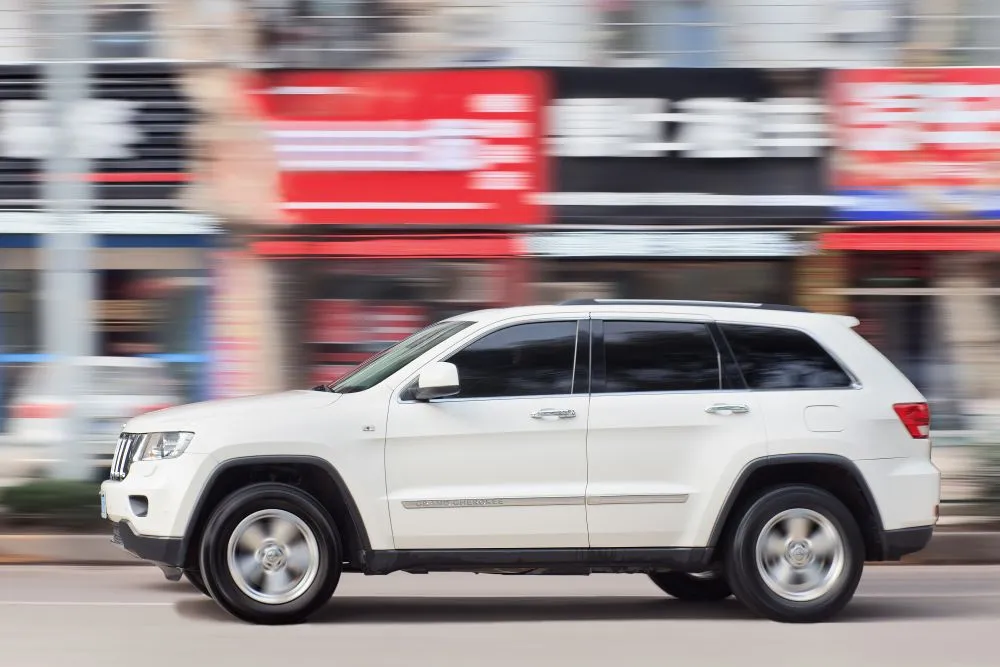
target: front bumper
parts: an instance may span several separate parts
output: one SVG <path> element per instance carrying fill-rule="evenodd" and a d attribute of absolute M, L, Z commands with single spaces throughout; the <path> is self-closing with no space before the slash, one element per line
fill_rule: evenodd
<path fill-rule="evenodd" d="M 112 522 L 112 541 L 121 545 L 125 550 L 141 559 L 169 568 L 181 568 L 184 564 L 184 542 L 182 538 L 176 537 L 153 537 L 137 534 L 127 521 Z"/>
<path fill-rule="evenodd" d="M 101 494 L 104 498 L 107 517 L 112 523 L 127 522 L 133 532 L 139 535 L 155 538 L 183 537 L 196 500 L 213 466 L 213 461 L 206 455 L 187 452 L 176 459 L 161 461 L 141 461 L 132 464 L 125 480 L 105 480 L 101 486 Z"/>

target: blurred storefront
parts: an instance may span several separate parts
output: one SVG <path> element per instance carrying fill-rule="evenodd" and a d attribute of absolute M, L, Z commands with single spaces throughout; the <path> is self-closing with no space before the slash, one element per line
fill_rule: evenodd
<path fill-rule="evenodd" d="M 192 400 L 203 396 L 207 363 L 204 324 L 209 290 L 206 255 L 215 231 L 207 217 L 188 211 L 183 198 L 188 179 L 187 131 L 194 115 L 169 66 L 156 63 L 96 65 L 91 98 L 79 104 L 80 145 L 93 167 L 87 177 L 95 184 L 92 210 L 77 221 L 93 235 L 92 267 L 96 274 L 97 299 L 93 306 L 97 354 L 112 357 L 152 357 L 165 366 L 178 398 Z M 0 71 L 0 117 L 3 127 L 0 150 L 0 276 L 0 407 L 20 391 L 29 368 L 46 359 L 42 346 L 41 321 L 43 235 L 56 229 L 44 206 L 42 162 L 50 139 L 41 68 L 34 64 L 4 66 Z"/>
<path fill-rule="evenodd" d="M 546 186 L 540 134 L 545 88 L 541 72 L 500 70 L 431 70 L 400 72 L 275 71 L 255 77 L 253 98 L 267 128 L 280 177 L 282 227 L 256 236 L 253 253 L 277 261 L 283 276 L 288 337 L 286 360 L 296 369 L 292 384 L 332 381 L 356 364 L 436 319 L 467 310 L 522 303 L 529 265 L 523 254 L 521 230 L 544 221 L 544 208 L 536 199 Z"/>
<path fill-rule="evenodd" d="M 539 302 L 591 296 L 630 298 L 697 299 L 795 303 L 798 259 L 812 255 L 814 232 L 828 220 L 829 209 L 822 176 L 828 139 L 821 101 L 823 73 L 810 70 L 776 72 L 750 69 L 567 68 L 551 70 L 553 95 L 549 126 L 553 187 L 546 197 L 552 224 L 527 236 L 528 253 L 539 259 L 532 299 Z"/>
<path fill-rule="evenodd" d="M 1000 225 L 998 150 L 1000 68 L 851 69 L 833 74 L 831 97 L 838 149 L 832 165 L 833 189 L 840 199 L 836 215 L 842 229 L 823 236 L 823 252 L 841 264 L 842 284 L 830 290 L 849 302 L 849 311 L 863 321 L 858 330 L 890 357 L 931 400 L 934 430 L 958 432 L 996 428 L 985 416 L 997 414 L 1000 404 L 1000 363 L 995 352 L 1000 344 L 997 277 L 1000 264 Z"/>

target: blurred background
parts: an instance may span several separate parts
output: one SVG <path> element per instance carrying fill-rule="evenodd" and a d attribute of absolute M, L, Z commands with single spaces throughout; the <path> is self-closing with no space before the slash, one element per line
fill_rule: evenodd
<path fill-rule="evenodd" d="M 363 359 L 437 319 L 472 309 L 593 297 L 732 300 L 789 303 L 860 318 L 859 331 L 899 366 L 931 400 L 935 460 L 945 474 L 945 521 L 996 521 L 1000 514 L 1000 33 L 1000 4 L 984 0 L 352 0 L 0 0 L 0 480 L 9 488 L 36 478 L 103 479 L 121 423 L 135 414 L 177 403 L 303 387 L 335 379 Z"/>

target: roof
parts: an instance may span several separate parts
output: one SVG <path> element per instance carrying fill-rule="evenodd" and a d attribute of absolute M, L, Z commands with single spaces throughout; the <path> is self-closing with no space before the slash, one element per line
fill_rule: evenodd
<path fill-rule="evenodd" d="M 607 313 L 660 313 L 753 323 L 814 322 L 818 319 L 828 319 L 830 315 L 815 313 L 804 308 L 788 305 L 729 302 L 664 300 L 588 299 L 580 299 L 550 305 L 524 306 L 483 310 L 463 314 L 450 319 L 483 322 L 498 321 L 510 318 L 552 315 L 560 313 L 573 313 L 586 314 L 594 312 Z"/>

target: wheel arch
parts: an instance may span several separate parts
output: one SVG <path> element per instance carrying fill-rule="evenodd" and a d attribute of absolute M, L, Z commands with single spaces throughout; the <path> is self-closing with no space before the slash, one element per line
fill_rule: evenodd
<path fill-rule="evenodd" d="M 340 532 L 344 550 L 344 559 L 350 569 L 363 569 L 365 556 L 371 549 L 369 537 L 360 511 L 344 479 L 330 462 L 318 456 L 306 455 L 253 455 L 235 457 L 221 462 L 212 472 L 199 495 L 182 538 L 181 552 L 183 559 L 182 568 L 198 562 L 197 550 L 201 534 L 212 512 L 225 497 L 236 490 L 253 483 L 266 481 L 287 483 L 300 488 L 314 497 L 332 517 Z"/>
<path fill-rule="evenodd" d="M 885 554 L 883 522 L 877 503 L 866 480 L 858 467 L 849 458 L 832 454 L 789 454 L 763 457 L 750 462 L 742 470 L 731 487 L 713 526 L 708 545 L 713 551 L 713 561 L 719 558 L 727 536 L 734 528 L 743 512 L 758 495 L 777 485 L 796 483 L 812 484 L 833 493 L 848 509 L 857 522 L 864 538 L 867 560 L 882 560 Z"/>

